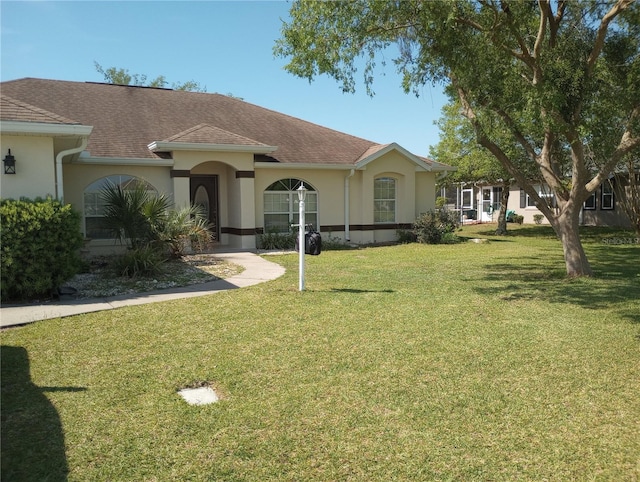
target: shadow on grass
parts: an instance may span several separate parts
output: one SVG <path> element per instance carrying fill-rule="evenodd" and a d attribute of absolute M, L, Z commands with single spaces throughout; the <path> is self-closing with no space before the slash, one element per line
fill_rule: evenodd
<path fill-rule="evenodd" d="M 634 323 L 640 323 L 640 310 L 636 302 L 640 299 L 640 246 L 615 247 L 604 245 L 590 245 L 587 249 L 589 259 L 595 274 L 594 278 L 567 279 L 563 258 L 555 252 L 549 254 L 547 261 L 552 257 L 558 259 L 553 261 L 553 268 L 550 269 L 550 263 L 540 263 L 539 257 L 519 258 L 518 263 L 505 263 L 486 265 L 485 282 L 477 287 L 476 291 L 484 295 L 499 294 L 500 299 L 507 302 L 521 299 L 573 304 L 595 309 L 611 308 L 619 312 L 622 317 Z"/>
<path fill-rule="evenodd" d="M 31 380 L 28 353 L 24 347 L 2 346 L 0 350 L 1 366 L 1 470 L 2 480 L 12 481 L 27 480 L 66 481 L 68 472 L 62 425 L 58 414 L 55 408 L 43 393 L 47 391 L 83 391 L 87 389 L 76 387 L 37 387 Z"/>
<path fill-rule="evenodd" d="M 391 289 L 377 290 L 360 289 L 344 288 L 332 288 L 329 292 L 350 293 L 358 294 L 365 293 L 393 293 L 396 291 Z"/>

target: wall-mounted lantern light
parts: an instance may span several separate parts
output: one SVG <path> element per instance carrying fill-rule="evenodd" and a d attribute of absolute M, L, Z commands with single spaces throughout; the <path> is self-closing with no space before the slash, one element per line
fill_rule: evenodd
<path fill-rule="evenodd" d="M 8 148 L 8 153 L 3 160 L 4 164 L 4 173 L 7 174 L 14 174 L 16 173 L 15 164 L 16 160 L 14 156 L 11 154 L 11 150 L 9 149 Z"/>

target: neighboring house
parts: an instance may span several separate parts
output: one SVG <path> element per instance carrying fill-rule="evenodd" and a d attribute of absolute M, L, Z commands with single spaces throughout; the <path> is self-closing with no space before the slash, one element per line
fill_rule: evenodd
<path fill-rule="evenodd" d="M 500 210 L 502 190 L 502 186 L 488 185 L 480 183 L 460 183 L 440 189 L 440 196 L 447 198 L 447 208 L 460 211 L 464 222 L 496 222 Z M 602 184 L 583 205 L 580 221 L 582 225 L 613 226 L 630 226 L 630 221 L 617 201 L 614 186 L 615 180 L 611 179 Z M 532 224 L 536 222 L 534 216 L 542 214 L 528 194 L 516 184 L 511 184 L 510 189 L 507 210 L 523 216 L 523 223 Z M 552 206 L 555 202 L 553 193 L 542 186 L 536 186 L 538 192 L 542 198 L 547 198 Z M 549 224 L 544 216 L 540 223 Z"/>
<path fill-rule="evenodd" d="M 381 145 L 222 95 L 152 88 L 25 78 L 0 84 L 2 97 L 0 114 L 1 158 L 10 152 L 15 159 L 15 175 L 0 169 L 2 198 L 52 196 L 72 204 L 83 216 L 82 228 L 93 251 L 115 246 L 101 222 L 103 208 L 99 191 L 110 182 L 125 186 L 142 182 L 150 189 L 172 195 L 175 205 L 200 204 L 206 209 L 218 243 L 234 248 L 255 249 L 257 235 L 264 232 L 285 232 L 297 221 L 298 205 L 296 190 L 302 182 L 307 189 L 306 220 L 324 233 L 356 244 L 394 240 L 398 229 L 409 227 L 416 217 L 435 206 L 436 178 L 453 168 L 413 154 L 395 143 Z"/>

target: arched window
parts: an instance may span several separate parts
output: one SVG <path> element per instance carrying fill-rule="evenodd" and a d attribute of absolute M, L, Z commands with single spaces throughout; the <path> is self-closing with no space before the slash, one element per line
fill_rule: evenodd
<path fill-rule="evenodd" d="M 84 208 L 85 234 L 87 238 L 94 239 L 112 239 L 113 235 L 110 231 L 104 228 L 103 218 L 104 214 L 104 202 L 102 198 L 101 193 L 105 188 L 111 185 L 120 186 L 123 190 L 134 189 L 143 184 L 147 190 L 157 194 L 157 191 L 151 184 L 144 180 L 130 175 L 112 175 L 100 179 L 94 182 L 87 187 L 84 192 Z"/>
<path fill-rule="evenodd" d="M 394 223 L 396 218 L 396 180 L 388 177 L 382 177 L 374 180 L 374 223 Z"/>
<path fill-rule="evenodd" d="M 263 198 L 264 202 L 264 226 L 265 232 L 284 233 L 289 232 L 291 224 L 298 224 L 299 220 L 299 204 L 297 190 L 304 181 L 289 178 L 291 179 L 282 179 L 273 183 L 265 190 Z M 317 217 L 318 206 L 317 197 L 317 192 L 310 184 L 304 183 L 307 190 L 305 201 L 305 223 L 312 224 L 318 230 Z"/>

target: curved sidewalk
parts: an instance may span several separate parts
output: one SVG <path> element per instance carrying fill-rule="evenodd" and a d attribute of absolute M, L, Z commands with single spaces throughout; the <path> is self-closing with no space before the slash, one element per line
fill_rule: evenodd
<path fill-rule="evenodd" d="M 284 267 L 272 262 L 268 261 L 253 253 L 247 252 L 230 252 L 228 253 L 216 253 L 215 256 L 231 263 L 239 265 L 245 268 L 243 272 L 230 278 L 194 285 L 148 292 L 131 295 L 123 295 L 106 298 L 85 299 L 57 301 L 26 305 L 16 305 L 4 306 L 0 308 L 0 324 L 2 328 L 30 323 L 41 320 L 75 315 L 85 313 L 107 310 L 123 307 L 207 295 L 220 291 L 245 287 L 276 279 L 285 273 Z"/>

